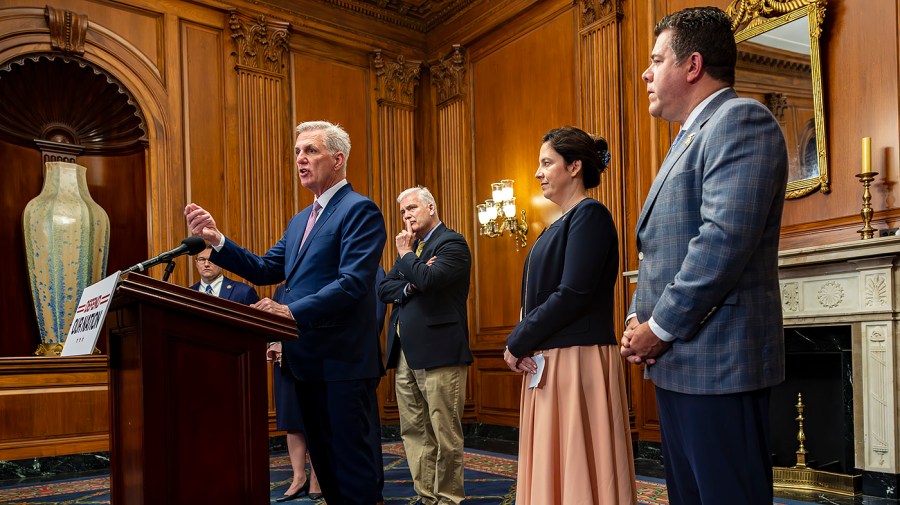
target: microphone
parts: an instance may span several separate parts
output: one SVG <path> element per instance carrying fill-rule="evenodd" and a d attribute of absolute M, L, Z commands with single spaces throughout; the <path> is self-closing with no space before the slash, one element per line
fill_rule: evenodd
<path fill-rule="evenodd" d="M 173 259 L 184 254 L 194 255 L 202 251 L 206 248 L 206 243 L 204 239 L 198 236 L 192 236 L 184 239 L 179 246 L 171 250 L 161 254 L 156 257 L 135 265 L 123 271 L 123 273 L 136 272 L 142 272 L 146 269 L 161 263 L 168 263 Z"/>

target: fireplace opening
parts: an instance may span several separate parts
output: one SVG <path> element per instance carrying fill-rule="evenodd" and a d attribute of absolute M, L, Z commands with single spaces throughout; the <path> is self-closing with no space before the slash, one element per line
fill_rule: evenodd
<path fill-rule="evenodd" d="M 853 473 L 854 466 L 853 447 L 853 411 L 851 329 L 847 326 L 785 328 L 785 344 L 786 350 L 785 381 L 772 389 L 770 409 L 773 449 L 773 465 L 783 467 L 793 467 L 797 461 L 796 452 L 799 448 L 797 410 L 798 393 L 802 394 L 806 458 L 807 466 L 813 469 L 845 474 Z"/>

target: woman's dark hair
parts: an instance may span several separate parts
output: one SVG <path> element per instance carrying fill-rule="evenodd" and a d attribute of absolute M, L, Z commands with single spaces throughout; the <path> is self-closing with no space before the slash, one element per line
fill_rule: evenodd
<path fill-rule="evenodd" d="M 566 126 L 550 130 L 542 137 L 542 144 L 548 142 L 553 149 L 562 156 L 567 165 L 577 160 L 582 161 L 582 176 L 584 188 L 589 189 L 599 185 L 600 175 L 608 166 L 610 158 L 607 141 L 601 137 L 593 137 L 577 127 Z"/>

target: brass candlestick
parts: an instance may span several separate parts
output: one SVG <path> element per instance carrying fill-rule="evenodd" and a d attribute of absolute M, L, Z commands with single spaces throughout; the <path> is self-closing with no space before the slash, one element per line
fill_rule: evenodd
<path fill-rule="evenodd" d="M 863 220 L 864 227 L 857 232 L 861 234 L 861 239 L 872 239 L 876 230 L 871 226 L 871 222 L 874 212 L 871 206 L 871 194 L 869 188 L 871 183 L 878 174 L 878 172 L 868 171 L 855 175 L 863 183 L 864 189 L 863 202 L 863 206 L 860 214 Z"/>
<path fill-rule="evenodd" d="M 803 412 L 804 406 L 802 402 L 802 394 L 798 392 L 798 398 L 796 406 L 798 414 L 795 420 L 797 420 L 799 424 L 799 430 L 796 437 L 799 443 L 799 448 L 796 452 L 797 460 L 793 468 L 806 468 L 806 452 L 804 444 L 805 440 L 805 434 L 803 428 L 803 420 L 804 422 Z"/>
<path fill-rule="evenodd" d="M 854 496 L 860 494 L 862 480 L 860 475 L 846 475 L 814 469 L 807 466 L 807 452 L 805 448 L 804 416 L 803 412 L 805 406 L 802 401 L 802 394 L 798 393 L 796 406 L 797 414 L 795 419 L 799 424 L 799 428 L 796 438 L 799 443 L 799 448 L 796 452 L 796 464 L 791 467 L 773 467 L 773 485 L 777 489 L 832 492 L 847 496 Z"/>

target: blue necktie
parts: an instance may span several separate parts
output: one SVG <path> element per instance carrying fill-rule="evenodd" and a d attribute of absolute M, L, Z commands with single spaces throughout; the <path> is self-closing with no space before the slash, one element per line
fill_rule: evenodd
<path fill-rule="evenodd" d="M 671 145 L 669 150 L 666 155 L 666 159 L 673 152 L 678 144 L 682 140 L 686 133 L 686 129 L 682 128 L 679 131 Z"/>
<path fill-rule="evenodd" d="M 213 290 L 211 286 L 212 285 L 207 285 L 205 289 L 205 291 L 206 293 L 211 295 L 213 294 Z"/>
<path fill-rule="evenodd" d="M 675 138 L 670 147 L 670 151 L 680 142 L 686 133 L 686 129 L 681 128 Z"/>

